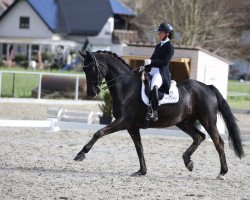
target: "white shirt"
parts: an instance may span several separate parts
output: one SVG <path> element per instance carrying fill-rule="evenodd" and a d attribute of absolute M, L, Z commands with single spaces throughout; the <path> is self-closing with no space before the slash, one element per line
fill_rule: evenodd
<path fill-rule="evenodd" d="M 168 37 L 163 41 L 161 41 L 161 46 L 170 40 Z"/>

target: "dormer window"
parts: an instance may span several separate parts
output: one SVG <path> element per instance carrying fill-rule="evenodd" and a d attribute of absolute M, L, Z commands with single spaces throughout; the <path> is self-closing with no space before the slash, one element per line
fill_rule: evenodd
<path fill-rule="evenodd" d="M 22 29 L 29 29 L 30 23 L 30 18 L 28 17 L 21 16 L 20 19 L 19 24 L 19 28 Z"/>

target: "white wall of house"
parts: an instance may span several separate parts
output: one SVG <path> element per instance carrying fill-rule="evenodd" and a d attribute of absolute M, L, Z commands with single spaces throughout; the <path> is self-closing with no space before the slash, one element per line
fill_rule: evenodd
<path fill-rule="evenodd" d="M 219 89 L 225 99 L 227 96 L 227 87 L 228 79 L 229 67 L 229 63 L 214 56 L 209 54 L 202 51 L 199 51 L 198 56 L 198 60 L 197 58 L 199 68 L 197 70 L 197 80 L 209 85 L 212 84 L 216 86 Z"/>
<path fill-rule="evenodd" d="M 16 38 L 14 37 L 33 38 L 52 38 L 53 34 L 31 7 L 26 1 L 19 1 L 16 6 L 14 6 L 12 10 L 6 14 L 6 15 L 0 22 L 0 37 L 11 37 Z M 29 29 L 21 29 L 19 28 L 19 24 L 20 18 L 21 16 L 30 18 L 30 25 Z"/>

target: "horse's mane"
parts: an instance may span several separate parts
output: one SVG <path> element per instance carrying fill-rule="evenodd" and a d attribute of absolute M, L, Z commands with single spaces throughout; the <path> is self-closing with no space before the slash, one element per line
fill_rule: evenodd
<path fill-rule="evenodd" d="M 125 61 L 125 60 L 120 57 L 115 53 L 110 51 L 103 50 L 99 50 L 95 52 L 98 53 L 103 53 L 108 54 L 116 58 L 124 64 L 126 65 L 124 66 L 126 66 L 131 69 L 132 69 Z"/>

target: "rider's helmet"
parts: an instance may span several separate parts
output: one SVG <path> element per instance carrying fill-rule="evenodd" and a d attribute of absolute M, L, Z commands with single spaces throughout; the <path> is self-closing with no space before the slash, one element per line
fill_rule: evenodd
<path fill-rule="evenodd" d="M 155 30 L 158 31 L 163 31 L 167 33 L 169 33 L 169 39 L 172 39 L 173 37 L 174 30 L 172 25 L 171 25 L 167 23 L 161 23 L 157 29 Z"/>

